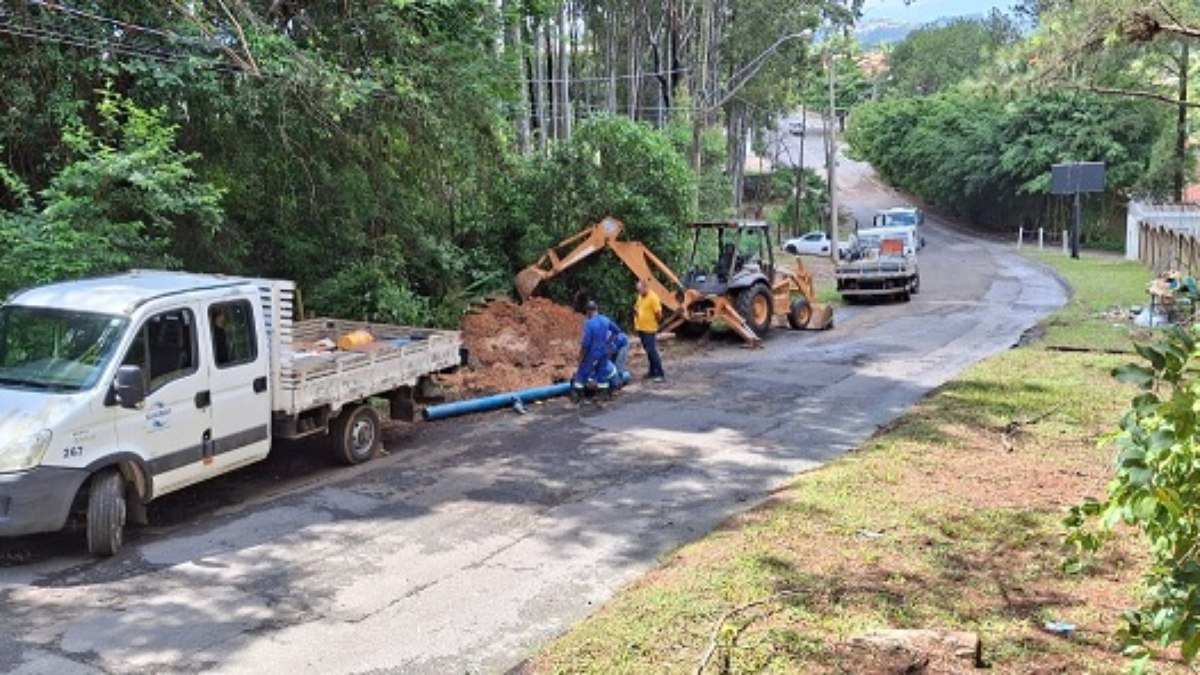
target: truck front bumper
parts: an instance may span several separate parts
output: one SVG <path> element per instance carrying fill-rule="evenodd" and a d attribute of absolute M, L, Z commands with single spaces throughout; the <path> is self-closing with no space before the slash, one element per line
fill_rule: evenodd
<path fill-rule="evenodd" d="M 62 530 L 70 513 L 71 507 L 79 488 L 89 475 L 86 470 L 55 467 L 38 467 L 31 470 L 8 474 L 0 474 L 0 536 L 13 536 Z"/>

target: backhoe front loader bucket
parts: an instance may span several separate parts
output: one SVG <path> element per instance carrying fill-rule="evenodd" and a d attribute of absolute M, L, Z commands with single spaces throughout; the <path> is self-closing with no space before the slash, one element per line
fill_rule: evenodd
<path fill-rule="evenodd" d="M 809 330 L 823 330 L 832 328 L 834 317 L 833 307 L 827 304 L 821 303 L 813 303 L 811 317 L 805 328 Z"/>

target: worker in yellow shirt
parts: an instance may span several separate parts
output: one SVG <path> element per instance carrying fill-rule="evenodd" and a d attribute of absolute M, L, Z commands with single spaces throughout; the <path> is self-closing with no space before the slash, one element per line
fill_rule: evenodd
<path fill-rule="evenodd" d="M 656 338 L 662 316 L 662 307 L 661 302 L 657 295 L 650 289 L 646 280 L 638 280 L 637 285 L 637 297 L 634 304 L 634 327 L 638 335 L 649 362 L 649 370 L 646 377 L 660 383 L 665 377 L 660 356 L 657 349 Z"/>

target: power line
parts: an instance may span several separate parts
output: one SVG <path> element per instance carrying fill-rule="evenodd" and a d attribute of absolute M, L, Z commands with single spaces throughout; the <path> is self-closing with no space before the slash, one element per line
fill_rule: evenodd
<path fill-rule="evenodd" d="M 95 13 L 70 7 L 47 0 L 28 0 L 29 4 L 40 6 L 69 15 L 81 17 L 97 22 L 106 23 L 122 30 L 132 30 L 144 33 L 158 35 L 173 40 L 194 39 L 185 37 L 178 34 L 108 17 Z"/>

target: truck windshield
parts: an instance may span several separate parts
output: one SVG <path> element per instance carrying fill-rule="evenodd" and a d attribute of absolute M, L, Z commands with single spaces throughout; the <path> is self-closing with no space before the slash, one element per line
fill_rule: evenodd
<path fill-rule="evenodd" d="M 886 213 L 883 220 L 883 226 L 913 226 L 917 225 L 917 218 L 915 213 L 905 212 Z"/>
<path fill-rule="evenodd" d="M 0 308 L 0 387 L 50 390 L 55 391 L 76 391 L 88 389 L 96 383 L 110 360 L 127 323 L 123 317 L 51 308 L 8 305 Z"/>

